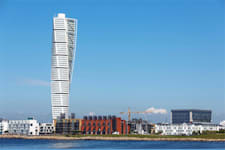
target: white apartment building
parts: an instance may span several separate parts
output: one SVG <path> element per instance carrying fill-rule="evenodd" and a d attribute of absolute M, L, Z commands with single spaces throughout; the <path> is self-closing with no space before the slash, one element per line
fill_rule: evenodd
<path fill-rule="evenodd" d="M 185 123 L 181 124 L 156 124 L 155 127 L 155 133 L 161 133 L 163 135 L 192 135 L 193 132 L 198 132 L 202 133 L 204 131 L 219 131 L 221 129 L 225 129 L 225 127 L 219 125 L 213 124 L 188 124 Z"/>
<path fill-rule="evenodd" d="M 53 134 L 55 130 L 54 125 L 51 123 L 41 123 L 39 124 L 40 130 L 39 134 L 41 135 L 52 134 Z"/>
<path fill-rule="evenodd" d="M 8 134 L 23 135 L 39 135 L 39 122 L 38 124 L 37 120 L 29 119 L 27 120 L 9 120 L 8 123 Z"/>
<path fill-rule="evenodd" d="M 60 116 L 60 114 L 65 114 L 65 118 L 67 119 L 68 118 L 69 110 L 69 101 L 70 85 L 72 78 L 73 69 L 76 49 L 77 31 L 77 21 L 76 19 L 68 18 L 65 17 L 65 14 L 59 13 L 58 16 L 53 18 L 53 31 L 52 52 L 51 77 L 51 92 L 52 114 L 52 119 L 58 119 L 56 118 Z"/>
<path fill-rule="evenodd" d="M 0 134 L 4 134 L 8 133 L 8 120 L 1 120 L 0 123 Z"/>

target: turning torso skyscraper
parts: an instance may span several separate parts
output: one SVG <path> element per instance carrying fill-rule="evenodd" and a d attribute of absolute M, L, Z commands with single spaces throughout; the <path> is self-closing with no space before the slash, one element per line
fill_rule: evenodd
<path fill-rule="evenodd" d="M 65 114 L 65 117 L 68 118 L 69 110 L 69 102 L 70 84 L 72 79 L 73 67 L 75 56 L 76 49 L 77 29 L 77 20 L 75 19 L 67 18 L 66 19 L 65 14 L 58 14 L 58 16 L 53 18 L 53 32 L 52 53 L 51 75 L 51 92 L 52 114 L 52 119 L 57 119 L 62 113 Z"/>

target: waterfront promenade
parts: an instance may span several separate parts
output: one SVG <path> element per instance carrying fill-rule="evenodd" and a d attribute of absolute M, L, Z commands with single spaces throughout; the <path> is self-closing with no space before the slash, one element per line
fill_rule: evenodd
<path fill-rule="evenodd" d="M 32 136 L 14 135 L 0 135 L 0 138 L 4 138 L 19 139 L 39 139 L 58 140 L 106 140 L 125 141 L 165 141 L 204 141 L 225 142 L 225 135 L 223 136 L 215 138 L 205 138 L 199 137 L 183 136 L 177 137 L 179 136 L 156 136 L 158 137 L 150 136 L 140 136 L 136 137 L 128 136 L 88 136 L 90 135 L 82 136 L 72 136 L 54 135 L 50 135 L 36 136 Z"/>

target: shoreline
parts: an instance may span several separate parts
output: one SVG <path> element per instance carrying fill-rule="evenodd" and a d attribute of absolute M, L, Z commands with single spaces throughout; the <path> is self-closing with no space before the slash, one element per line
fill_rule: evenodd
<path fill-rule="evenodd" d="M 33 136 L 15 135 L 0 135 L 0 139 L 29 139 L 36 140 L 34 139 L 41 140 L 102 140 L 119 141 L 198 141 L 215 142 L 225 142 L 225 138 L 223 139 L 215 139 L 197 138 L 176 138 L 178 137 L 172 138 L 152 138 L 142 137 L 144 138 L 136 137 L 105 137 L 91 136 L 75 137 L 57 136 L 44 135 L 40 136 Z"/>

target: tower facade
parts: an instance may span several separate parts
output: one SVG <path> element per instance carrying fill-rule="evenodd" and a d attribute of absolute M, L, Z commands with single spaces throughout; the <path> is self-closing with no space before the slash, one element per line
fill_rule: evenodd
<path fill-rule="evenodd" d="M 73 65 L 75 60 L 76 45 L 77 33 L 77 20 L 75 19 L 67 18 L 66 19 L 65 14 L 58 14 L 58 16 L 53 18 L 53 31 L 52 50 L 52 54 L 51 75 L 51 92 L 52 114 L 52 119 L 57 119 L 61 114 L 65 114 L 65 118 L 68 118 L 69 110 L 69 103 L 70 85 L 72 78 L 73 69 Z"/>

